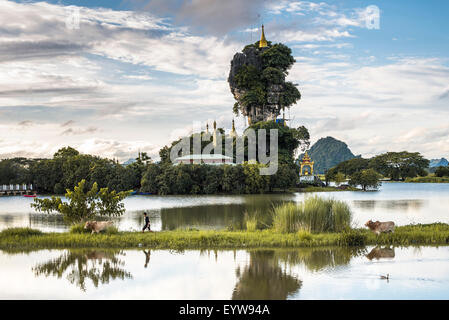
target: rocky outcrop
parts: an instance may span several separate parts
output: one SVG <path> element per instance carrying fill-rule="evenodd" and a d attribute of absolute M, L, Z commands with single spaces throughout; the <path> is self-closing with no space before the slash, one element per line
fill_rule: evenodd
<path fill-rule="evenodd" d="M 242 67 L 248 65 L 254 66 L 261 73 L 263 64 L 261 55 L 264 50 L 268 48 L 257 48 L 253 46 L 248 46 L 240 53 L 235 54 L 231 62 L 231 67 L 228 80 L 232 94 L 239 104 L 239 111 L 248 118 L 248 124 L 250 125 L 262 121 L 275 120 L 279 115 L 281 110 L 280 101 L 281 92 L 284 90 L 283 85 L 279 84 L 272 84 L 267 86 L 266 91 L 267 98 L 266 103 L 262 105 L 242 107 L 242 99 L 247 91 L 238 87 L 235 81 L 235 77 Z"/>

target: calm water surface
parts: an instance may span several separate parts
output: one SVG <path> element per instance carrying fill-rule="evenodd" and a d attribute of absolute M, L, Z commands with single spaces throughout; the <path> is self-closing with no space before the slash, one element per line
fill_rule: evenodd
<path fill-rule="evenodd" d="M 192 251 L 178 252 L 163 250 L 126 250 L 122 251 L 80 250 L 45 250 L 26 253 L 16 253 L 0 251 L 0 299 L 449 299 L 449 247 L 391 248 L 368 247 L 355 249 L 309 249 L 248 251 L 244 250 L 230 251 Z M 380 275 L 390 274 L 390 280 L 381 280 Z"/>
<path fill-rule="evenodd" d="M 244 211 L 254 211 L 267 212 L 274 205 L 286 202 L 297 202 L 314 193 L 293 193 L 295 194 L 216 196 L 131 196 L 125 200 L 126 214 L 115 221 L 120 230 L 138 230 L 143 226 L 142 211 L 149 212 L 153 230 L 169 230 L 179 228 L 220 229 L 226 228 L 231 226 L 237 228 L 243 225 Z M 368 220 L 393 220 L 399 225 L 418 223 L 449 222 L 449 184 L 420 184 L 398 183 L 384 183 L 378 192 L 333 192 L 317 193 L 321 196 L 347 201 L 354 213 L 353 222 L 355 226 L 361 226 Z M 23 197 L 0 197 L 0 230 L 9 227 L 28 226 L 46 231 L 65 231 L 69 228 L 62 220 L 60 216 L 35 213 L 30 207 L 31 199 Z"/>

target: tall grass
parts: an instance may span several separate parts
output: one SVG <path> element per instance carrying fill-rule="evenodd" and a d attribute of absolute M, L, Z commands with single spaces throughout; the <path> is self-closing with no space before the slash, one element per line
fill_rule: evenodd
<path fill-rule="evenodd" d="M 257 210 L 252 210 L 254 211 L 246 211 L 244 215 L 243 224 L 243 229 L 247 228 L 245 229 L 248 231 L 253 231 L 265 229 L 271 227 L 272 222 L 271 219 L 271 214 L 265 212 L 265 213 L 261 212 Z"/>
<path fill-rule="evenodd" d="M 0 232 L 0 236 L 9 237 L 14 236 L 25 237 L 30 236 L 34 236 L 43 235 L 42 231 L 26 227 L 24 228 L 9 228 L 4 230 Z"/>
<path fill-rule="evenodd" d="M 276 231 L 283 233 L 293 233 L 302 230 L 315 233 L 326 232 L 341 232 L 350 229 L 351 218 L 352 216 L 349 206 L 344 202 L 331 199 L 325 199 L 317 196 L 305 198 L 305 201 L 297 204 L 293 203 L 287 203 L 273 208 L 273 226 Z"/>

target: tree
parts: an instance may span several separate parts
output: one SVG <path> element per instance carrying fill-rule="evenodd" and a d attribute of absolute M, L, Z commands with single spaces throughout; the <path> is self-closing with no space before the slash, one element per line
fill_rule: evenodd
<path fill-rule="evenodd" d="M 273 121 L 268 121 L 264 122 L 262 121 L 250 126 L 247 130 L 250 129 L 254 130 L 256 135 L 256 146 L 257 158 L 259 154 L 258 135 L 260 130 L 266 130 L 266 152 L 270 152 L 270 130 L 274 129 L 278 130 L 278 155 L 280 163 L 293 164 L 296 150 L 301 147 L 302 151 L 310 145 L 310 135 L 307 129 L 303 126 L 296 128 L 291 128 L 275 122 Z M 245 144 L 245 156 L 246 160 L 252 160 L 247 158 L 248 154 L 248 142 L 246 139 Z"/>
<path fill-rule="evenodd" d="M 291 187 L 295 187 L 296 183 L 298 179 L 298 174 L 296 171 L 295 166 L 291 165 L 283 164 L 279 164 L 278 170 L 275 174 L 270 177 L 270 191 L 276 188 L 280 189 L 284 191 Z"/>
<path fill-rule="evenodd" d="M 361 171 L 356 172 L 352 175 L 351 176 L 349 183 L 352 186 L 362 186 L 363 191 L 367 191 L 368 187 L 369 188 L 377 189 L 380 186 L 381 182 L 380 183 L 381 175 L 376 172 L 375 170 L 371 169 L 366 169 Z"/>
<path fill-rule="evenodd" d="M 344 174 L 346 176 L 350 176 L 356 172 L 366 169 L 368 169 L 370 164 L 370 160 L 368 159 L 358 158 L 354 158 L 340 163 L 336 166 L 327 171 L 327 175 L 330 179 L 330 181 L 334 179 L 336 174 L 340 172 Z"/>
<path fill-rule="evenodd" d="M 158 185 L 157 178 L 158 176 L 161 172 L 160 166 L 159 166 L 155 164 L 149 164 L 142 178 L 141 185 L 141 190 L 144 192 L 149 192 L 153 194 L 157 194 L 158 192 Z"/>
<path fill-rule="evenodd" d="M 449 167 L 438 167 L 435 172 L 435 176 L 438 177 L 449 177 Z"/>
<path fill-rule="evenodd" d="M 334 179 L 333 179 L 337 186 L 338 186 L 342 183 L 346 181 L 346 178 L 344 174 L 340 172 L 339 172 L 335 175 Z"/>
<path fill-rule="evenodd" d="M 60 149 L 55 153 L 53 157 L 56 158 L 62 158 L 75 156 L 79 155 L 79 152 L 75 149 L 69 146 Z"/>
<path fill-rule="evenodd" d="M 295 104 L 302 96 L 294 83 L 285 81 L 289 70 L 295 62 L 291 49 L 283 44 L 272 44 L 268 41 L 268 46 L 264 48 L 259 48 L 259 41 L 254 44 L 245 46 L 241 53 L 237 53 L 231 62 L 231 68 L 228 80 L 230 85 L 231 91 L 237 101 L 234 106 L 233 110 L 238 116 L 239 110 L 243 115 L 248 116 L 250 125 L 262 121 L 266 121 L 270 118 L 278 116 L 281 111 Z"/>
<path fill-rule="evenodd" d="M 243 169 L 245 177 L 245 193 L 250 194 L 264 193 L 268 191 L 270 182 L 270 176 L 266 175 L 260 175 L 259 169 L 264 166 L 260 164 L 253 164 L 245 162 L 243 165 Z"/>
<path fill-rule="evenodd" d="M 370 160 L 370 167 L 385 176 L 389 177 L 393 180 L 404 180 L 407 178 L 414 178 L 418 176 L 426 176 L 427 172 L 426 170 L 429 166 L 430 161 L 426 159 L 418 152 L 412 153 L 405 151 L 400 152 L 388 152 L 375 157 Z"/>
<path fill-rule="evenodd" d="M 122 202 L 131 192 L 121 192 L 117 193 L 116 191 L 109 192 L 108 188 L 101 188 L 100 191 L 96 182 L 95 182 L 90 190 L 85 191 L 86 180 L 83 179 L 75 186 L 73 191 L 67 189 L 65 196 L 69 202 L 63 202 L 61 198 L 53 196 L 49 199 L 45 199 L 35 198 L 31 206 L 40 212 L 49 213 L 58 212 L 63 215 L 64 220 L 68 223 L 77 223 L 86 221 L 92 219 L 97 216 L 121 216 L 126 211 Z"/>

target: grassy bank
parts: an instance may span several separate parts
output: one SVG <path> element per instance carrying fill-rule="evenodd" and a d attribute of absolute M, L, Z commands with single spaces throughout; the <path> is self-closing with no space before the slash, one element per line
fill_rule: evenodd
<path fill-rule="evenodd" d="M 431 224 L 429 225 L 414 225 L 398 227 L 394 234 L 384 234 L 377 236 L 367 230 L 360 229 L 339 233 L 321 233 L 315 234 L 303 231 L 286 234 L 278 233 L 271 229 L 251 232 L 245 231 L 232 232 L 228 231 L 167 231 L 142 234 L 138 232 L 119 232 L 115 234 L 102 234 L 44 233 L 29 229 L 8 229 L 0 233 L 0 249 L 10 250 L 15 249 L 28 250 L 43 249 L 82 248 L 136 248 L 140 247 L 159 249 L 213 249 L 217 248 L 230 249 L 261 248 L 285 248 L 308 247 L 341 246 L 370 245 L 394 245 L 398 246 L 411 245 L 449 245 L 449 224 Z"/>
<path fill-rule="evenodd" d="M 449 177 L 438 177 L 430 175 L 431 176 L 421 177 L 412 178 L 408 178 L 404 181 L 407 183 L 449 183 Z"/>

